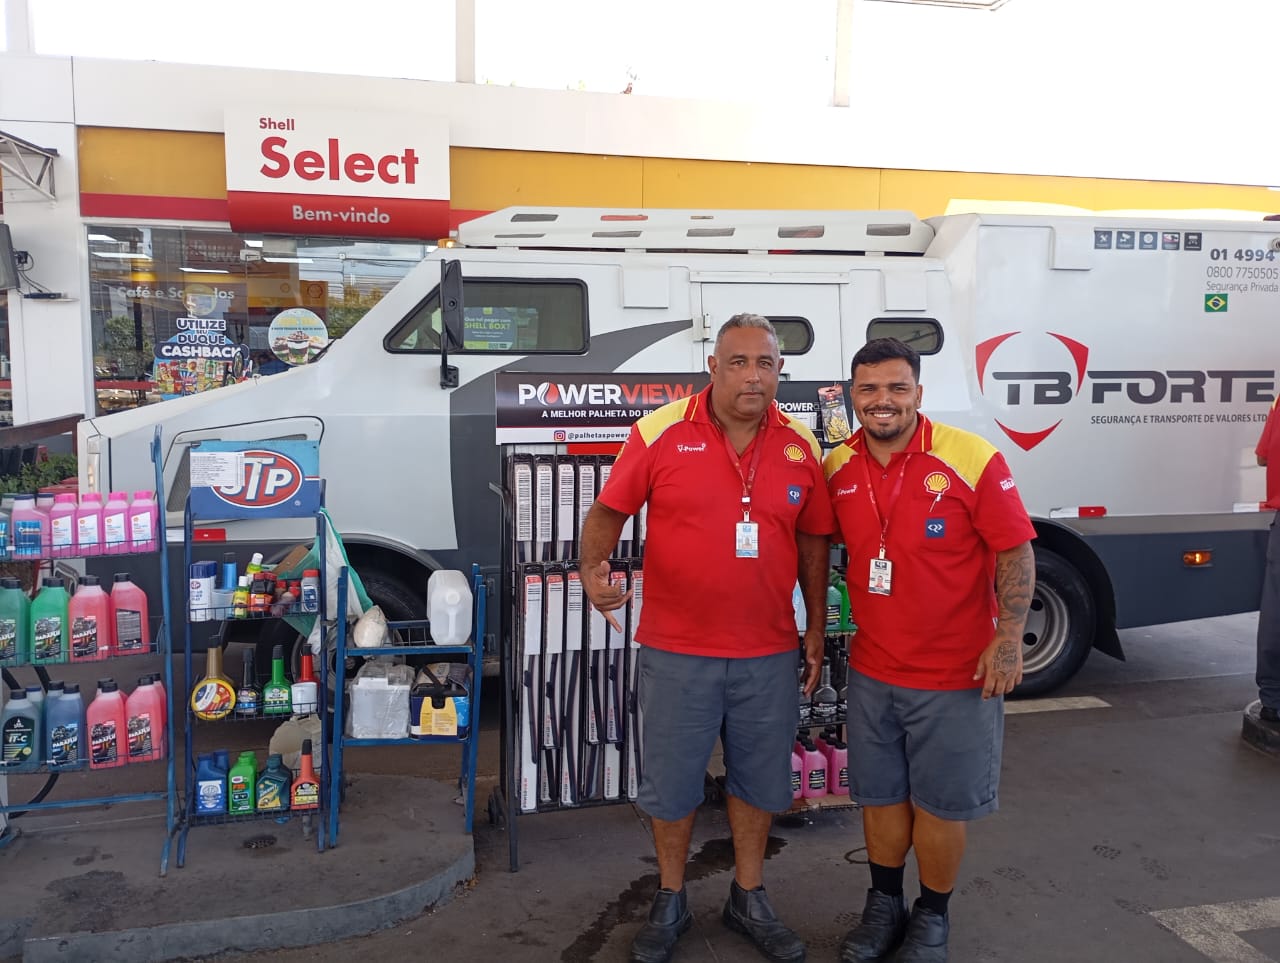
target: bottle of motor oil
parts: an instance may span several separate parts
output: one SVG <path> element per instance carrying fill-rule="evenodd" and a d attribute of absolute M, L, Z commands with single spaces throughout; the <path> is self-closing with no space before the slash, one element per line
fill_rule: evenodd
<path fill-rule="evenodd" d="M 133 491 L 133 497 L 127 513 L 127 521 L 131 551 L 137 553 L 153 552 L 158 550 L 159 508 L 154 492 L 149 490 Z"/>
<path fill-rule="evenodd" d="M 804 742 L 802 794 L 805 798 L 813 798 L 828 795 L 828 762 L 812 741 Z"/>
<path fill-rule="evenodd" d="M 250 582 L 248 576 L 239 576 L 237 585 L 234 591 L 232 607 L 232 617 L 238 619 L 247 618 L 249 613 Z"/>
<path fill-rule="evenodd" d="M 103 509 L 103 554 L 125 554 L 129 552 L 128 526 L 127 522 L 129 503 L 127 492 L 110 492 Z"/>
<path fill-rule="evenodd" d="M 45 702 L 45 757 L 50 769 L 71 770 L 83 767 L 87 760 L 86 739 L 86 712 L 78 684 L 65 685 L 61 694 L 50 693 Z"/>
<path fill-rule="evenodd" d="M 196 793 L 195 810 L 197 815 L 212 815 L 225 813 L 227 809 L 226 789 L 227 785 L 227 772 L 218 768 L 215 754 L 209 753 L 198 756 L 196 776 Z"/>
<path fill-rule="evenodd" d="M 272 659 L 272 672 L 270 681 L 263 687 L 262 703 L 264 715 L 289 715 L 292 711 L 292 697 L 291 686 L 285 675 L 283 645 L 273 646 Z"/>
<path fill-rule="evenodd" d="M 276 753 L 269 755 L 266 767 L 258 777 L 256 791 L 256 804 L 258 812 L 284 812 L 289 810 L 293 776 L 290 770 L 284 766 L 281 754 Z"/>
<path fill-rule="evenodd" d="M 310 651 L 306 650 L 301 654 L 299 679 L 291 685 L 291 705 L 293 714 L 306 714 L 318 711 L 318 686 L 313 672 L 314 658 Z"/>
<path fill-rule="evenodd" d="M 214 721 L 225 718 L 232 712 L 236 702 L 236 689 L 223 672 L 221 647 L 215 639 L 206 651 L 206 672 L 193 688 L 191 696 L 191 707 L 196 717 L 204 721 Z"/>
<path fill-rule="evenodd" d="M 140 654 L 150 651 L 151 643 L 148 602 L 145 591 L 133 583 L 127 573 L 115 573 L 110 595 L 115 615 L 115 635 L 116 653 L 120 655 Z"/>
<path fill-rule="evenodd" d="M 127 763 L 127 725 L 125 700 L 116 683 L 110 679 L 99 680 L 97 694 L 86 710 L 86 720 L 89 731 L 90 749 L 89 766 L 94 769 L 119 767 Z"/>
<path fill-rule="evenodd" d="M 62 493 L 55 496 L 54 504 L 49 514 L 51 553 L 54 558 L 76 557 L 76 521 L 77 511 L 76 496 L 71 493 Z"/>
<path fill-rule="evenodd" d="M 102 554 L 103 506 L 101 494 L 96 492 L 84 492 L 75 514 L 76 544 L 76 555 L 87 556 Z"/>
<path fill-rule="evenodd" d="M 826 591 L 826 625 L 825 630 L 826 634 L 837 634 L 840 628 L 841 595 L 836 583 L 834 573 Z"/>
<path fill-rule="evenodd" d="M 849 795 L 848 754 L 847 744 L 839 739 L 830 743 L 828 779 L 829 784 L 828 789 L 830 794 L 837 795 Z"/>
<path fill-rule="evenodd" d="M 252 750 L 245 750 L 240 753 L 236 763 L 232 767 L 228 776 L 228 812 L 233 815 L 254 813 L 257 779 L 256 755 Z"/>
<path fill-rule="evenodd" d="M 27 693 L 21 689 L 13 689 L 0 717 L 0 772 L 7 773 L 31 772 L 38 769 L 41 762 L 40 709 L 27 698 Z"/>
<path fill-rule="evenodd" d="M 96 576 L 86 575 L 81 577 L 78 587 L 69 604 L 70 634 L 70 662 L 103 660 L 114 654 L 114 616 L 110 596 L 102 589 Z"/>
<path fill-rule="evenodd" d="M 65 588 L 64 580 L 59 577 L 44 577 L 40 592 L 32 603 L 30 611 L 32 630 L 32 664 L 66 663 L 69 655 L 69 608 L 70 598 Z"/>
<path fill-rule="evenodd" d="M 802 798 L 802 792 L 803 760 L 799 752 L 793 747 L 791 755 L 791 774 L 792 796 L 793 800 Z"/>
<path fill-rule="evenodd" d="M 30 603 L 17 578 L 0 578 L 0 666 L 25 664 L 31 661 L 30 622 Z"/>
<path fill-rule="evenodd" d="M 315 773 L 312 760 L 312 741 L 306 738 L 302 743 L 299 761 L 299 775 L 292 781 L 290 806 L 292 810 L 314 810 L 319 808 L 320 790 L 319 781 Z"/>
<path fill-rule="evenodd" d="M 13 551 L 12 557 L 18 559 L 31 559 L 44 557 L 50 544 L 48 520 L 48 516 L 36 508 L 34 494 L 17 494 L 15 498 L 11 519 Z"/>
<path fill-rule="evenodd" d="M 237 717 L 253 717 L 259 715 L 261 711 L 261 693 L 258 687 L 252 647 L 247 647 L 243 652 L 243 666 L 242 683 L 236 694 L 235 713 Z"/>
<path fill-rule="evenodd" d="M 812 699 L 812 717 L 814 722 L 824 724 L 829 722 L 837 717 L 837 693 L 831 682 L 831 667 L 828 661 L 824 660 L 822 665 L 820 686 L 815 690 Z"/>

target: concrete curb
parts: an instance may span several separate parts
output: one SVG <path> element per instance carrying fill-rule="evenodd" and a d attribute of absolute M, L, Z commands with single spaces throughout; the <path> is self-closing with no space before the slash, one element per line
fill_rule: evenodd
<path fill-rule="evenodd" d="M 475 878 L 474 849 L 469 847 L 459 858 L 432 877 L 390 893 L 349 903 L 225 919 L 196 921 L 108 932 L 76 932 L 29 938 L 23 942 L 23 963 L 42 963 L 46 961 L 99 961 L 103 960 L 158 961 L 208 956 L 229 952 L 244 952 L 306 946 L 368 934 L 416 916 L 451 900 L 458 886 Z"/>
<path fill-rule="evenodd" d="M 1247 706 L 1244 711 L 1242 723 L 1242 738 L 1246 743 L 1262 752 L 1275 757 L 1280 757 L 1280 725 L 1262 721 L 1259 714 L 1261 707 L 1260 701 L 1256 700 Z"/>

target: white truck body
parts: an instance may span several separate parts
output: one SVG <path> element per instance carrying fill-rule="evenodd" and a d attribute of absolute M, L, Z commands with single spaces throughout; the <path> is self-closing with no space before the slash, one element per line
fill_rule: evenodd
<path fill-rule="evenodd" d="M 419 265 L 316 363 L 243 384 L 81 423 L 82 484 L 104 490 L 148 487 L 147 447 L 155 424 L 163 427 L 169 529 L 180 530 L 187 447 L 200 439 L 317 438 L 330 508 L 358 567 L 399 590 L 423 592 L 426 568 L 498 563 L 500 503 L 487 484 L 499 480 L 500 452 L 494 437 L 494 373 L 672 373 L 702 371 L 718 325 L 740 310 L 804 321 L 813 336 L 807 352 L 785 356 L 784 376 L 813 383 L 848 380 L 850 357 L 873 333 L 923 337 L 923 409 L 934 419 L 976 431 L 1004 452 L 1037 527 L 1041 585 L 1028 633 L 1029 691 L 1044 690 L 1070 677 L 1093 645 L 1120 656 L 1115 629 L 1256 609 L 1268 513 L 1258 512 L 1265 480 L 1251 453 L 1275 394 L 1280 308 L 1280 224 L 1071 216 L 953 215 L 922 221 L 901 212 L 647 212 L 541 208 L 505 210 L 462 225 L 457 248 L 440 250 Z M 406 319 L 438 293 L 441 259 L 459 260 L 467 292 L 484 278 L 512 283 L 570 282 L 583 290 L 587 350 L 575 353 L 450 350 L 460 387 L 441 388 L 439 350 L 389 351 Z M 285 532 L 227 522 L 228 540 L 287 537 Z M 1212 551 L 1212 565 L 1188 567 L 1183 552 Z"/>

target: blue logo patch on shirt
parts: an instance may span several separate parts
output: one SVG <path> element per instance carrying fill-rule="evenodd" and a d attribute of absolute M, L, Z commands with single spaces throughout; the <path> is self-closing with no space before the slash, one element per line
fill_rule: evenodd
<path fill-rule="evenodd" d="M 925 538 L 942 538 L 945 534 L 945 519 L 932 518 L 926 520 L 925 529 Z"/>
<path fill-rule="evenodd" d="M 788 487 L 787 496 L 789 504 L 798 505 L 801 503 L 802 493 L 801 487 L 793 485 Z"/>

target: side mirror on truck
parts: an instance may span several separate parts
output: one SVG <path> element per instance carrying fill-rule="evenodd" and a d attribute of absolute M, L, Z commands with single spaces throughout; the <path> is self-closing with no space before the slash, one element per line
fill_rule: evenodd
<path fill-rule="evenodd" d="M 461 262 L 457 260 L 441 260 L 440 300 L 441 306 L 441 368 L 440 387 L 445 388 L 455 388 L 459 386 L 459 375 L 457 367 L 448 364 L 448 350 L 450 346 L 461 348 L 463 344 L 463 324 L 464 310 Z"/>

